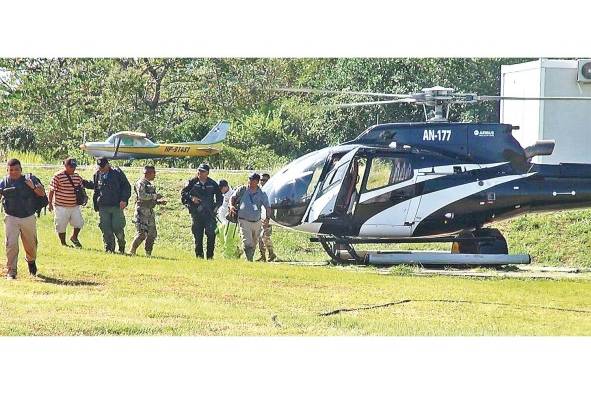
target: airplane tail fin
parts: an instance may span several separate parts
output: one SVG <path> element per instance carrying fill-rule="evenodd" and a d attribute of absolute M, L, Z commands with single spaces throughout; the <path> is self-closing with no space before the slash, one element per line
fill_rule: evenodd
<path fill-rule="evenodd" d="M 228 131 L 230 126 L 230 123 L 226 121 L 220 121 L 213 127 L 203 139 L 198 142 L 199 144 L 210 145 L 216 144 L 221 142 L 225 140 Z"/>

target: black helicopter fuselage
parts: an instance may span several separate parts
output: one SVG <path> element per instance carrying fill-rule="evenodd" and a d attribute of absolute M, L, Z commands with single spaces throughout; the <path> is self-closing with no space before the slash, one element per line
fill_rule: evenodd
<path fill-rule="evenodd" d="M 531 162 L 532 152 L 523 148 L 513 136 L 511 125 L 494 123 L 425 123 L 386 123 L 371 127 L 354 140 L 335 147 L 311 153 L 291 163 L 280 171 L 265 185 L 273 210 L 273 220 L 279 224 L 312 233 L 365 238 L 389 238 L 422 237 L 457 233 L 463 230 L 472 230 L 494 221 L 508 218 L 528 212 L 579 208 L 591 206 L 591 164 L 561 164 L 553 165 L 535 164 Z"/>

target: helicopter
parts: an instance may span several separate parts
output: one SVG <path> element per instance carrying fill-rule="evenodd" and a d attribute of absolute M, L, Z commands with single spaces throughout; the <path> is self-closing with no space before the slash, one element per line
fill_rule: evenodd
<path fill-rule="evenodd" d="M 591 97 L 536 97 L 480 96 L 474 93 L 456 93 L 454 89 L 437 86 L 410 94 L 398 94 L 289 88 L 276 89 L 288 93 L 345 94 L 379 97 L 380 101 L 355 102 L 334 105 L 338 107 L 408 103 L 424 106 L 425 122 L 379 124 L 368 128 L 351 141 L 309 153 L 284 166 L 263 186 L 272 208 L 272 220 L 281 226 L 313 234 L 311 241 L 319 242 L 333 261 L 340 263 L 368 264 L 483 265 L 528 264 L 531 260 L 529 255 L 509 255 L 506 239 L 499 230 L 484 226 L 493 222 L 532 212 L 571 209 L 591 206 L 591 164 L 537 164 L 531 160 L 536 156 L 551 155 L 555 145 L 555 140 L 542 140 L 524 149 L 511 133 L 519 127 L 501 123 L 458 123 L 448 121 L 450 105 L 506 100 L 591 100 Z M 360 252 L 355 249 L 356 244 L 421 243 L 427 242 L 452 242 L 451 253 L 407 252 Z"/>
<path fill-rule="evenodd" d="M 111 135 L 103 142 L 86 142 L 79 147 L 92 156 L 97 157 L 104 157 L 110 159 L 136 159 L 151 158 L 174 157 L 200 157 L 209 156 L 221 152 L 221 143 L 225 140 L 230 124 L 225 121 L 221 121 L 214 126 L 202 140 L 195 142 L 191 142 L 164 144 L 155 143 L 148 139 L 145 133 L 126 131 L 119 132 Z"/>

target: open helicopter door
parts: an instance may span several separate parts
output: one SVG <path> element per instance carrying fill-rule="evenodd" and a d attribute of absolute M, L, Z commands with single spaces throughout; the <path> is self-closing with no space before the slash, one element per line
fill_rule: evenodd
<path fill-rule="evenodd" d="M 302 223 L 312 223 L 322 218 L 333 214 L 335 210 L 339 210 L 343 205 L 347 205 L 351 197 L 349 193 L 351 186 L 356 180 L 351 175 L 351 171 L 354 167 L 355 156 L 360 148 L 356 148 L 346 154 L 334 164 L 333 168 L 328 172 L 322 183 L 318 184 L 307 210 Z"/>
<path fill-rule="evenodd" d="M 386 153 L 382 154 L 378 153 L 369 158 L 367 173 L 363 179 L 360 197 L 354 213 L 356 222 L 360 223 L 359 236 L 374 237 L 409 237 L 412 233 L 412 226 L 418 205 L 416 201 L 416 174 L 413 170 L 410 159 L 405 155 Z"/>

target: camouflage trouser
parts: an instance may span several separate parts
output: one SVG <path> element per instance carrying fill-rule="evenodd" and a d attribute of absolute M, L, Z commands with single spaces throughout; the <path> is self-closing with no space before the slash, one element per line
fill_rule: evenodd
<path fill-rule="evenodd" d="M 261 232 L 258 243 L 259 248 L 261 255 L 265 255 L 266 249 L 269 253 L 269 256 L 275 256 L 274 252 L 273 243 L 271 238 L 272 232 L 272 226 L 269 224 L 265 225 L 264 223 L 262 226 Z"/>
<path fill-rule="evenodd" d="M 154 210 L 150 208 L 137 208 L 133 219 L 136 229 L 136 233 L 131 248 L 130 253 L 135 253 L 137 249 L 145 239 L 145 248 L 146 254 L 151 255 L 154 243 L 157 236 L 157 233 Z"/>

